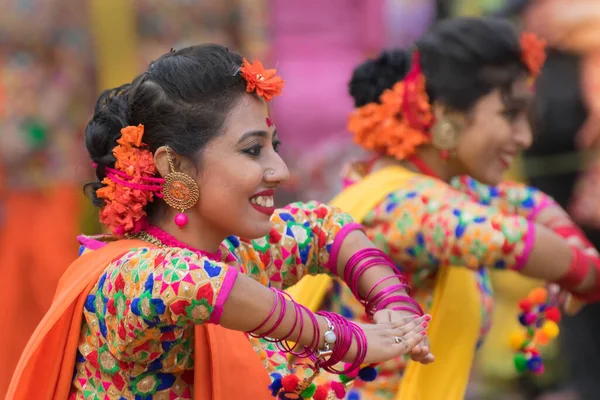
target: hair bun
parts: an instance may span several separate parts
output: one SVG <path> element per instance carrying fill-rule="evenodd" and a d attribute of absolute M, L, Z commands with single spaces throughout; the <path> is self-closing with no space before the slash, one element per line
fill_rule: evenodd
<path fill-rule="evenodd" d="M 397 50 L 384 51 L 376 58 L 367 60 L 358 66 L 353 72 L 352 78 L 349 84 L 349 91 L 354 100 L 355 106 L 359 107 L 372 102 L 377 102 L 381 94 L 385 89 L 389 89 L 396 83 L 404 78 L 407 73 L 410 66 L 410 56 L 407 50 L 401 49 Z"/>
<path fill-rule="evenodd" d="M 92 200 L 95 205 L 101 204 L 102 200 L 96 198 L 95 191 L 101 187 L 101 182 L 105 176 L 105 167 L 114 167 L 115 159 L 112 152 L 117 145 L 121 129 L 128 125 L 128 91 L 131 85 L 127 84 L 116 88 L 107 90 L 102 93 L 97 101 L 94 114 L 92 118 L 88 123 L 85 130 L 85 143 L 91 159 L 96 165 L 96 172 L 97 182 L 93 182 L 85 186 L 84 191 Z"/>

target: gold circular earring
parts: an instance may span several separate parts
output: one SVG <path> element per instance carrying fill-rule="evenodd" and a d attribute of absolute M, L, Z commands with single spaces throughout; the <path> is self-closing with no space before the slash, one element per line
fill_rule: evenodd
<path fill-rule="evenodd" d="M 188 218 L 184 211 L 191 208 L 198 202 L 200 193 L 197 183 L 188 175 L 184 173 L 175 171 L 174 165 L 171 154 L 170 148 L 166 146 L 166 151 L 170 172 L 164 177 L 163 194 L 163 199 L 170 207 L 181 211 L 174 217 L 174 222 L 180 229 L 186 226 L 188 222 Z"/>
<path fill-rule="evenodd" d="M 458 130 L 454 124 L 446 119 L 440 119 L 434 126 L 432 130 L 432 143 L 434 147 L 439 148 L 443 159 L 449 159 L 450 151 L 456 148 L 458 139 Z"/>

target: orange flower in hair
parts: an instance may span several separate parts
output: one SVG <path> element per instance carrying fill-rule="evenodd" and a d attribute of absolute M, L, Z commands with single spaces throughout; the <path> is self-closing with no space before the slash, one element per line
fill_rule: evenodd
<path fill-rule="evenodd" d="M 137 126 L 127 126 L 121 130 L 121 137 L 117 141 L 117 143 L 123 146 L 128 146 L 128 145 L 136 147 L 141 147 L 142 143 L 142 139 L 144 134 L 144 127 L 141 123 Z"/>
<path fill-rule="evenodd" d="M 256 61 L 249 63 L 244 57 L 243 62 L 239 72 L 246 82 L 246 91 L 250 93 L 254 92 L 268 102 L 272 100 L 273 97 L 280 95 L 284 86 L 284 81 L 281 77 L 277 76 L 275 69 L 265 69 L 260 61 Z"/>
<path fill-rule="evenodd" d="M 419 126 L 414 126 L 405 115 L 404 99 L 408 98 L 411 103 L 410 110 L 425 126 L 429 126 L 433 121 L 429 99 L 425 91 L 425 78 L 421 73 L 415 81 L 409 82 L 412 86 L 408 97 L 405 93 L 407 86 L 405 81 L 396 83 L 392 88 L 384 91 L 380 97 L 380 103 L 370 103 L 355 110 L 350 116 L 348 126 L 349 131 L 354 134 L 354 142 L 366 149 L 392 156 L 400 160 L 405 159 L 413 155 L 417 147 L 430 142 L 429 134 Z"/>
<path fill-rule="evenodd" d="M 522 61 L 527 67 L 534 78 L 539 74 L 546 60 L 546 53 L 545 49 L 546 45 L 546 41 L 540 39 L 533 33 L 526 32 L 521 35 L 520 43 L 522 54 Z"/>
<path fill-rule="evenodd" d="M 121 136 L 117 141 L 118 145 L 111 151 L 116 159 L 114 171 L 108 170 L 107 175 L 102 182 L 104 186 L 96 191 L 97 196 L 106 202 L 100 213 L 100 221 L 107 226 L 114 233 L 119 236 L 132 232 L 137 232 L 142 229 L 146 222 L 146 214 L 144 207 L 154 200 L 155 191 L 147 190 L 148 183 L 143 180 L 153 177 L 157 172 L 153 159 L 153 155 L 142 141 L 145 128 L 141 124 L 137 126 L 129 126 L 121 129 Z"/>

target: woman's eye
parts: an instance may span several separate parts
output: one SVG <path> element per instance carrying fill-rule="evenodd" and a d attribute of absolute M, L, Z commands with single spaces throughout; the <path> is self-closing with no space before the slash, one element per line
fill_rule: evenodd
<path fill-rule="evenodd" d="M 521 110 L 515 109 L 507 109 L 509 110 L 504 110 L 502 114 L 508 119 L 511 121 L 514 121 L 519 115 Z"/>
<path fill-rule="evenodd" d="M 274 140 L 276 141 L 273 141 L 273 148 L 275 152 L 278 152 L 279 148 L 279 147 L 281 144 L 282 143 L 278 140 Z"/>
<path fill-rule="evenodd" d="M 244 153 L 254 157 L 258 157 L 259 156 L 261 152 L 262 146 L 258 145 L 256 145 L 244 150 Z"/>

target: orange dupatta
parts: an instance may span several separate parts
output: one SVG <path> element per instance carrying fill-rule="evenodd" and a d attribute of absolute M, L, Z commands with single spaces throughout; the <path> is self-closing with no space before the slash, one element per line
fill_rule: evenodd
<path fill-rule="evenodd" d="M 66 400 L 70 392 L 83 314 L 83 307 L 87 296 L 109 263 L 135 247 L 148 246 L 147 243 L 135 240 L 123 240 L 110 243 L 100 249 L 83 255 L 71 264 L 61 279 L 51 307 L 38 326 L 28 343 L 17 366 L 9 387 L 6 399 L 15 400 Z M 260 400 L 272 399 L 268 389 L 270 382 L 268 375 L 245 334 L 241 332 L 229 330 L 217 325 L 204 324 L 195 326 L 194 351 L 194 400 L 218 400 L 242 398 L 249 398 Z"/>

